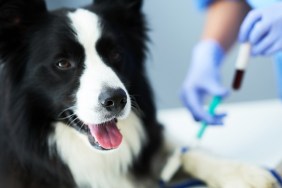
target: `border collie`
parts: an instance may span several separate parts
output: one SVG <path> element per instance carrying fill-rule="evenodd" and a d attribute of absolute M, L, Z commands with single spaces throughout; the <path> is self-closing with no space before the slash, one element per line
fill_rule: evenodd
<path fill-rule="evenodd" d="M 87 7 L 76 9 L 63 9 L 49 12 L 43 0 L 0 0 L 0 53 L 1 57 L 0 88 L 0 183 L 1 188 L 119 188 L 157 187 L 161 170 L 173 148 L 169 147 L 163 136 L 163 129 L 156 119 L 156 112 L 151 90 L 145 73 L 144 64 L 146 54 L 147 28 L 141 9 L 142 0 L 97 0 Z M 268 172 L 256 167 L 222 160 L 211 157 L 200 151 L 192 149 L 181 155 L 181 163 L 183 171 L 205 182 L 212 187 L 272 188 L 274 181 Z"/>

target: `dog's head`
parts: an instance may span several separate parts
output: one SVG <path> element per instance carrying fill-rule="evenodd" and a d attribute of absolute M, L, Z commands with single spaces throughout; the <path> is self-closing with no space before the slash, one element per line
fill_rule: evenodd
<path fill-rule="evenodd" d="M 54 121 L 60 120 L 64 121 L 81 133 L 87 135 L 92 146 L 99 149 L 106 150 L 117 148 L 121 144 L 122 136 L 116 125 L 117 120 L 127 117 L 131 109 L 130 84 L 137 78 L 135 74 L 142 67 L 145 46 L 143 42 L 145 38 L 143 21 L 140 13 L 141 1 L 123 0 L 97 0 L 86 8 L 71 10 L 64 9 L 51 12 L 47 10 L 44 2 L 40 0 L 2 0 L 0 6 L 0 53 L 3 60 L 5 70 L 10 73 L 11 81 L 20 92 L 33 101 L 32 105 L 36 106 L 35 110 L 41 110 Z"/>

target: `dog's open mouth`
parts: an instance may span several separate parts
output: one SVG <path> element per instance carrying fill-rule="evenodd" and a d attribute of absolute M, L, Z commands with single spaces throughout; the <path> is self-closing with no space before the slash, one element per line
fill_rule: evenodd
<path fill-rule="evenodd" d="M 102 150 L 110 150 L 115 149 L 119 147 L 122 141 L 122 135 L 119 130 L 117 126 L 117 119 L 115 118 L 109 121 L 99 124 L 90 124 L 88 125 L 84 123 L 75 115 L 70 111 L 68 111 L 63 114 L 64 117 L 63 117 L 67 124 L 68 124 L 74 128 L 81 133 L 86 134 L 91 145 L 97 149 Z"/>
<path fill-rule="evenodd" d="M 116 119 L 114 119 L 112 120 L 101 124 L 93 125 L 88 125 L 92 137 L 95 138 L 95 139 L 100 146 L 105 149 L 114 149 L 118 147 L 121 144 L 122 140 L 122 136 L 120 132 L 117 127 L 116 123 Z"/>

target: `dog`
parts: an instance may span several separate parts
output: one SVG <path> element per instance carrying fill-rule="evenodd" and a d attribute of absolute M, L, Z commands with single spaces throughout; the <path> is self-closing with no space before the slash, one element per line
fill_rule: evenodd
<path fill-rule="evenodd" d="M 0 0 L 0 55 L 1 59 L 0 88 L 0 183 L 2 188 L 120 188 L 157 187 L 162 169 L 168 158 L 175 148 L 168 143 L 164 135 L 164 127 L 158 123 L 152 90 L 146 76 L 145 65 L 148 38 L 146 21 L 142 11 L 142 0 L 96 0 L 90 5 L 82 8 L 48 11 L 43 0 Z M 181 155 L 181 171 L 203 181 L 210 187 L 231 188 L 269 188 L 276 182 L 268 172 L 257 167 L 216 158 L 196 149 L 192 149 Z"/>

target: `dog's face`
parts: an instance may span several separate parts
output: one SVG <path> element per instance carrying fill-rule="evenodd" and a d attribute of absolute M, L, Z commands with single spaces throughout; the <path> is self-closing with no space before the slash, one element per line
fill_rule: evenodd
<path fill-rule="evenodd" d="M 39 98 L 46 102 L 46 108 L 51 109 L 51 115 L 54 120 L 66 121 L 66 123 L 78 131 L 78 133 L 88 137 L 90 144 L 95 148 L 102 150 L 108 150 L 118 148 L 122 141 L 122 136 L 115 123 L 120 119 L 126 118 L 131 109 L 131 101 L 127 87 L 124 85 L 131 79 L 127 69 L 132 65 L 132 53 L 134 56 L 134 50 L 130 49 L 130 41 L 122 40 L 125 34 L 122 25 L 126 20 L 125 18 L 115 19 L 113 24 L 111 24 L 110 16 L 104 15 L 102 11 L 107 11 L 103 3 L 102 8 L 98 9 L 92 7 L 91 11 L 86 9 L 68 10 L 63 10 L 50 13 L 48 12 L 32 15 L 38 17 L 31 21 L 35 22 L 27 26 L 23 29 L 19 27 L 17 22 L 21 22 L 21 17 L 16 17 L 14 25 L 18 25 L 11 30 L 20 32 L 19 40 L 25 39 L 19 45 L 22 51 L 17 56 L 22 57 L 21 71 L 19 71 L 17 78 L 23 89 L 29 93 L 31 97 Z M 7 52 L 8 56 L 15 55 L 11 52 Z M 30 0 L 31 5 L 37 0 Z M 118 10 L 123 10 L 121 4 Z"/>

